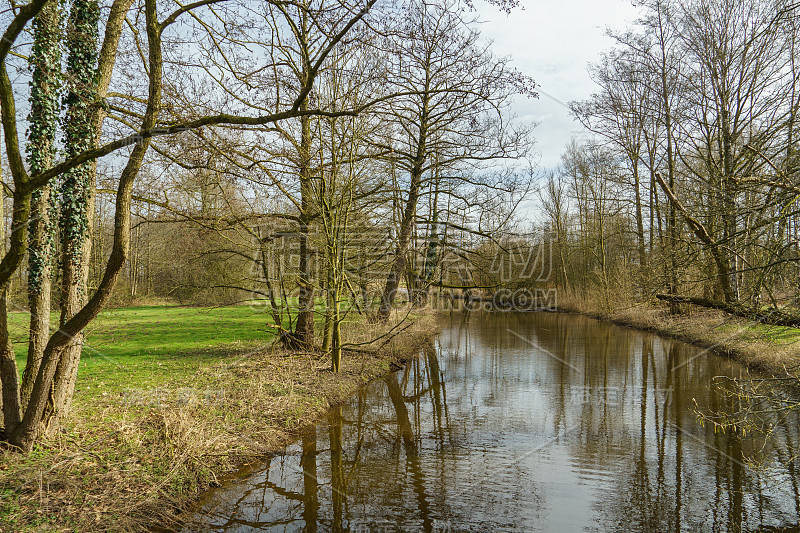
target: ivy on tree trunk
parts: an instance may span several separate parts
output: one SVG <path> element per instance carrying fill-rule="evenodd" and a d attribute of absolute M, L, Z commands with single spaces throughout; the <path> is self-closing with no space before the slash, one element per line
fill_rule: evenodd
<path fill-rule="evenodd" d="M 98 40 L 99 5 L 97 0 L 72 0 L 66 39 L 67 57 L 66 71 L 67 93 L 64 102 L 66 112 L 63 123 L 65 151 L 68 158 L 96 147 L 97 131 L 95 120 L 98 97 Z M 62 326 L 83 307 L 87 294 L 86 286 L 90 245 L 90 225 L 93 214 L 93 190 L 95 171 L 95 162 L 87 162 L 64 174 L 60 184 L 60 211 L 59 223 L 62 256 L 61 267 L 61 315 L 60 322 Z M 60 352 L 58 365 L 53 383 L 53 393 L 45 415 L 46 424 L 51 430 L 59 426 L 50 419 L 64 417 L 69 409 L 83 343 L 83 332 L 72 337 Z"/>
<path fill-rule="evenodd" d="M 33 20 L 34 40 L 29 60 L 32 70 L 28 140 L 26 150 L 30 172 L 36 175 L 50 168 L 55 157 L 55 141 L 59 120 L 62 77 L 61 72 L 61 16 L 59 2 L 48 2 Z M 56 205 L 49 185 L 33 192 L 31 199 L 32 207 L 29 225 L 28 262 L 28 293 L 31 317 L 30 322 L 28 357 L 23 376 L 21 393 L 23 406 L 27 402 L 49 335 L 51 276 L 55 235 Z"/>

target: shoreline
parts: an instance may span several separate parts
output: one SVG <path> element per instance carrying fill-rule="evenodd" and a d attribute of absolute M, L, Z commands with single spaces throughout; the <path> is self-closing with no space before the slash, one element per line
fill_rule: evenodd
<path fill-rule="evenodd" d="M 740 318 L 720 311 L 693 306 L 680 315 L 670 316 L 666 307 L 656 307 L 646 304 L 608 313 L 583 308 L 571 302 L 564 306 L 560 306 L 556 312 L 583 316 L 677 340 L 731 359 L 756 372 L 779 378 L 788 378 L 793 388 L 800 389 L 800 328 L 767 325 Z"/>
<path fill-rule="evenodd" d="M 39 444 L 27 455 L 0 449 L 0 532 L 171 531 L 182 526 L 185 511 L 190 511 L 207 489 L 217 486 L 251 464 L 277 452 L 298 438 L 304 429 L 318 422 L 331 407 L 348 400 L 359 388 L 394 371 L 393 367 L 411 360 L 438 329 L 437 317 L 426 313 L 374 353 L 350 351 L 343 356 L 339 374 L 330 372 L 330 361 L 316 353 L 265 348 L 231 357 L 232 361 L 205 366 L 199 370 L 188 387 L 157 388 L 114 397 L 97 396 L 77 402 L 65 430 Z"/>
<path fill-rule="evenodd" d="M 94 391 L 77 403 L 68 427 L 24 456 L 0 449 L 0 532 L 125 531 L 172 531 L 180 527 L 206 490 L 234 478 L 243 470 L 298 439 L 304 429 L 318 422 L 331 407 L 348 400 L 360 387 L 393 371 L 393 367 L 413 359 L 438 330 L 440 315 L 425 314 L 375 354 L 352 350 L 343 359 L 340 374 L 331 373 L 326 359 L 315 353 L 264 348 L 244 354 L 232 354 L 225 361 L 201 367 L 187 385 L 126 392 L 111 397 Z M 684 315 L 670 316 L 663 307 L 644 305 L 604 314 L 569 302 L 555 312 L 583 316 L 685 342 L 732 359 L 753 370 L 791 380 L 792 388 L 800 388 L 796 373 L 800 363 L 800 329 L 759 325 L 715 310 L 688 309 Z M 352 328 L 369 330 L 370 325 L 356 324 Z"/>

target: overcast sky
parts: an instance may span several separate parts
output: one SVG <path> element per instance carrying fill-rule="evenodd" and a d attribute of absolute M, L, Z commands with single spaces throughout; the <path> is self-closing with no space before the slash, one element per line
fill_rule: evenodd
<path fill-rule="evenodd" d="M 565 103 L 586 98 L 595 90 L 587 72 L 587 64 L 598 60 L 602 52 L 612 47 L 613 41 L 605 35 L 606 28 L 623 29 L 637 17 L 637 11 L 628 0 L 522 0 L 525 9 L 515 9 L 509 16 L 492 6 L 479 6 L 478 15 L 483 22 L 481 29 L 482 37 L 494 40 L 494 54 L 512 57 L 514 66 L 537 82 L 540 94 L 539 99 L 519 99 L 514 107 L 516 112 L 523 120 L 534 120 L 539 123 L 535 131 L 538 151 L 541 155 L 540 168 L 545 169 L 558 165 L 562 151 L 574 133 L 580 132 L 582 126 L 571 119 Z"/>

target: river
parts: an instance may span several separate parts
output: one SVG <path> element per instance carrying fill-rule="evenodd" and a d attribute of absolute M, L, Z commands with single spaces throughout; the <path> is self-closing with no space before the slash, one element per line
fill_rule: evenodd
<path fill-rule="evenodd" d="M 732 412 L 743 407 L 734 379 L 748 379 L 744 366 L 683 343 L 577 316 L 543 313 L 493 313 L 454 318 L 407 368 L 366 386 L 346 404 L 332 408 L 325 420 L 306 433 L 301 440 L 229 483 L 206 494 L 193 524 L 184 531 L 235 532 L 265 531 L 352 532 L 556 532 L 799 531 L 800 492 L 792 458 L 800 438 L 798 413 L 768 414 L 775 426 L 769 442 L 757 434 L 715 431 L 711 423 L 699 424 L 697 413 Z"/>

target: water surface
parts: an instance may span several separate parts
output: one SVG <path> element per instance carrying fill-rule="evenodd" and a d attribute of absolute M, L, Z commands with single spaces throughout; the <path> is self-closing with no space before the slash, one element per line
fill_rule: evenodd
<path fill-rule="evenodd" d="M 497 313 L 454 319 L 415 361 L 402 370 L 367 386 L 347 404 L 332 409 L 325 420 L 296 443 L 237 481 L 207 494 L 196 523 L 185 531 L 243 532 L 256 531 L 360 532 L 433 531 L 544 532 L 797 531 L 800 495 L 792 457 L 799 438 L 800 420 L 795 412 L 775 417 L 774 442 L 698 424 L 696 413 L 740 409 L 735 384 L 723 378 L 748 378 L 743 366 L 682 343 L 580 317 L 539 313 Z"/>

